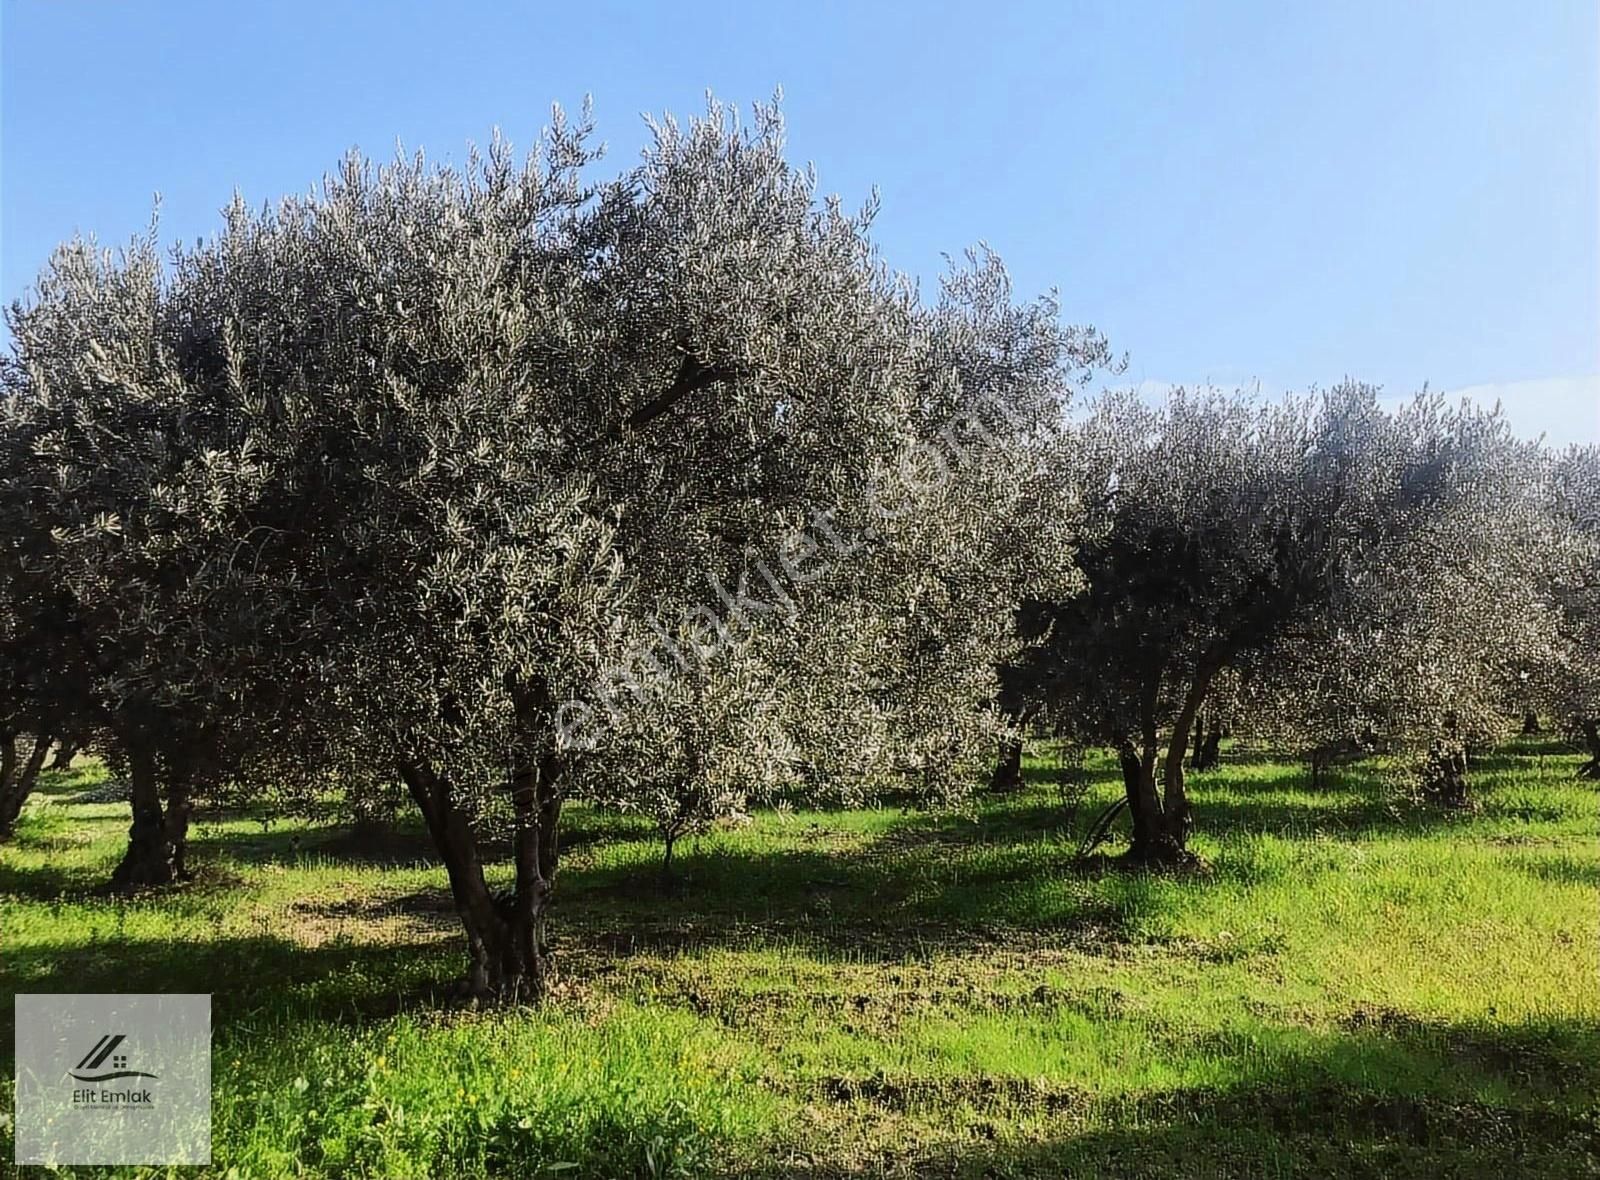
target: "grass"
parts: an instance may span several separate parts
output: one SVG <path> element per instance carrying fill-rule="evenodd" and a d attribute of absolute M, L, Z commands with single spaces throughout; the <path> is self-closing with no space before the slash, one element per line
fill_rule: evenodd
<path fill-rule="evenodd" d="M 442 1002 L 461 955 L 443 876 L 415 828 L 359 848 L 338 827 L 206 815 L 193 833 L 200 879 L 163 897 L 121 901 L 97 895 L 125 839 L 126 804 L 94 802 L 98 767 L 52 777 L 0 859 L 0 976 L 7 991 L 188 990 L 214 993 L 214 1167 L 181 1176 L 896 1175 L 1009 1176 L 1600 1175 L 1600 1015 L 1595 790 L 1570 778 L 1577 760 L 1527 739 L 1479 764 L 1475 813 L 1445 815 L 1399 796 L 1378 764 L 1348 767 L 1318 793 L 1295 766 L 1235 760 L 1194 780 L 1204 875 L 1165 879 L 1082 867 L 1074 854 L 1088 812 L 1115 792 L 1110 767 L 1097 763 L 1091 804 L 1070 824 L 1037 762 L 1032 789 L 960 815 L 871 810 L 769 814 L 686 847 L 677 888 L 660 887 L 659 846 L 641 825 L 575 808 L 559 885 L 555 935 L 562 976 L 552 1002 L 537 1012 L 467 1014 Z"/>

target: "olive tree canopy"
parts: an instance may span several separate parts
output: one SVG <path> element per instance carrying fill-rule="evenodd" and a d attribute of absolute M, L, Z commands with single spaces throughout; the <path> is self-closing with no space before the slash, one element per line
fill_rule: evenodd
<path fill-rule="evenodd" d="M 25 462 L 6 492 L 34 522 L 29 570 L 68 589 L 89 709 L 116 732 L 136 778 L 186 781 L 198 751 L 206 778 L 237 780 L 292 762 L 308 777 L 403 778 L 445 863 L 469 946 L 473 995 L 537 995 L 548 967 L 542 926 L 558 860 L 560 807 L 576 792 L 651 812 L 687 783 L 721 801 L 775 773 L 831 785 L 869 764 L 946 777 L 993 704 L 992 655 L 1011 628 L 1009 606 L 984 611 L 995 585 L 1020 586 L 1014 534 L 988 525 L 1022 513 L 1014 457 L 1058 430 L 1071 374 L 1111 359 L 1096 333 L 1059 326 L 1052 301 L 1016 304 L 999 262 L 981 253 L 953 271 L 930 304 L 880 261 L 867 234 L 874 206 L 852 214 L 787 161 L 776 109 L 758 106 L 749 126 L 716 103 L 699 120 L 658 122 L 638 164 L 597 182 L 589 121 L 557 118 L 525 162 L 498 140 L 461 169 L 431 167 L 419 156 L 376 167 L 354 154 L 316 190 L 257 210 L 236 199 L 218 236 L 159 265 L 145 246 L 117 262 L 63 255 L 35 307 L 18 312 L 20 428 L 6 442 Z M 675 744 L 676 760 L 603 777 L 673 701 L 699 701 L 716 725 Z M 488 888 L 480 828 L 497 808 L 510 814 L 516 874 L 506 894 Z M 833 552 L 825 577 L 804 580 L 775 556 L 809 546 Z M 713 675 L 661 647 L 662 635 L 728 657 Z M 962 457 L 938 482 L 885 478 L 926 465 L 933 450 Z M 860 710 L 819 706 L 818 680 L 855 686 Z M 808 660 L 797 626 L 824 627 L 828 659 Z M 770 609 L 781 588 L 802 607 L 784 627 Z"/>
<path fill-rule="evenodd" d="M 1089 590 L 1064 604 L 1038 604 L 1027 612 L 1045 641 L 1025 655 L 1012 681 L 1049 702 L 1068 726 L 1117 750 L 1134 827 L 1133 858 L 1167 863 L 1184 857 L 1191 812 L 1184 781 L 1184 755 L 1197 713 L 1222 674 L 1275 664 L 1271 653 L 1290 644 L 1311 645 L 1321 659 L 1338 658 L 1352 627 L 1386 648 L 1385 659 L 1408 660 L 1428 690 L 1380 694 L 1386 708 L 1420 700 L 1428 710 L 1479 704 L 1494 669 L 1471 644 L 1504 624 L 1478 616 L 1505 580 L 1472 568 L 1484 522 L 1504 519 L 1488 510 L 1505 486 L 1504 462 L 1513 446 L 1502 420 L 1424 396 L 1392 413 L 1379 407 L 1373 388 L 1348 383 L 1321 394 L 1261 406 L 1244 396 L 1178 391 L 1161 407 L 1125 395 L 1107 396 L 1082 425 L 1079 457 L 1089 515 L 1078 556 Z M 1452 634 L 1469 616 L 1477 621 L 1465 635 Z"/>

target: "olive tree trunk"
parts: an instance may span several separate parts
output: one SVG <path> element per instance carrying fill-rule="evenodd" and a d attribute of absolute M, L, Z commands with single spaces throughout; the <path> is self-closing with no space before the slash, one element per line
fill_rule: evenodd
<path fill-rule="evenodd" d="M 30 753 L 25 760 L 20 758 L 17 743 L 17 735 L 9 734 L 0 739 L 0 842 L 8 841 L 14 834 L 15 826 L 23 807 L 35 786 L 37 778 L 51 743 L 51 738 L 46 735 L 35 735 Z"/>
<path fill-rule="evenodd" d="M 83 746 L 82 740 L 68 736 L 62 739 L 49 763 L 44 769 L 56 771 L 67 769 Z"/>
<path fill-rule="evenodd" d="M 423 817 L 433 842 L 446 867 L 455 906 L 466 936 L 469 962 L 464 987 L 468 996 L 477 1001 L 516 1003 L 538 1001 L 545 992 L 550 970 L 544 923 L 558 858 L 559 766 L 548 757 L 539 766 L 521 769 L 512 777 L 511 792 L 516 824 L 514 839 L 515 885 L 509 894 L 493 894 L 486 881 L 478 836 L 469 814 L 460 807 L 448 779 L 428 765 L 404 765 L 400 772 Z"/>
<path fill-rule="evenodd" d="M 1159 744 L 1152 700 L 1146 708 L 1139 747 L 1124 733 L 1116 744 L 1133 826 L 1133 840 L 1127 855 L 1130 862 L 1157 867 L 1185 865 L 1194 859 L 1187 849 L 1187 839 L 1192 823 L 1185 781 L 1185 759 L 1198 715 L 1214 672 L 1204 667 L 1195 674 L 1171 730 L 1157 776 Z"/>
<path fill-rule="evenodd" d="M 1468 783 L 1468 759 L 1465 744 L 1452 739 L 1435 741 L 1425 759 L 1422 771 L 1422 785 L 1424 793 L 1438 803 L 1448 807 L 1465 808 L 1469 806 Z"/>
<path fill-rule="evenodd" d="M 1580 728 L 1590 759 L 1577 770 L 1578 777 L 1592 779 L 1600 779 L 1600 719 L 1589 718 L 1580 721 Z"/>
<path fill-rule="evenodd" d="M 128 847 L 110 882 L 112 890 L 127 891 L 162 886 L 189 877 L 185 862 L 186 839 L 191 809 L 188 784 L 176 779 L 168 784 L 167 801 L 163 803 L 155 759 L 147 749 L 130 750 L 128 757 L 132 814 Z"/>
<path fill-rule="evenodd" d="M 1001 742 L 997 762 L 989 784 L 990 790 L 999 793 L 1007 793 L 1019 790 L 1023 787 L 1022 760 L 1024 749 L 1023 741 L 1020 737 Z"/>

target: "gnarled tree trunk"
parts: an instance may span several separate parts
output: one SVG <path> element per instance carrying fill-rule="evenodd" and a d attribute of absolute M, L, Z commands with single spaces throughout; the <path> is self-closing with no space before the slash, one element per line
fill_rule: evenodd
<path fill-rule="evenodd" d="M 469 962 L 464 988 L 473 1000 L 501 1002 L 537 1001 L 544 994 L 550 970 L 544 923 L 558 856 L 557 830 L 560 807 L 558 788 L 559 765 L 549 756 L 537 766 L 520 769 L 512 778 L 511 791 L 516 823 L 514 840 L 515 886 L 509 894 L 494 895 L 486 883 L 477 835 L 469 815 L 458 806 L 448 779 L 427 765 L 404 765 L 400 771 L 447 869 L 453 899 L 467 939 Z"/>
<path fill-rule="evenodd" d="M 1537 712 L 1533 710 L 1527 710 L 1524 715 L 1521 733 L 1529 736 L 1541 734 L 1542 730 Z"/>
<path fill-rule="evenodd" d="M 186 784 L 175 781 L 168 786 L 168 805 L 164 806 L 158 781 L 156 760 L 148 750 L 133 749 L 128 754 L 132 811 L 128 849 L 113 874 L 110 884 L 113 890 L 127 891 L 170 884 L 186 876 L 184 847 L 191 808 Z"/>
<path fill-rule="evenodd" d="M 990 790 L 999 793 L 1007 793 L 1019 790 L 1023 787 L 1022 762 L 1024 744 L 1020 737 L 1008 739 L 1001 743 L 997 762 L 989 784 Z"/>
<path fill-rule="evenodd" d="M 1129 860 L 1138 863 L 1160 863 L 1167 859 L 1166 819 L 1155 775 L 1156 755 L 1154 744 L 1147 741 L 1142 748 L 1135 746 L 1131 739 L 1124 737 L 1117 745 L 1119 763 L 1122 773 L 1132 827 L 1132 842 L 1127 855 Z"/>
<path fill-rule="evenodd" d="M 30 752 L 26 760 L 20 759 L 17 747 L 17 735 L 11 734 L 0 738 L 0 843 L 11 838 L 23 807 L 36 784 L 37 778 L 52 740 L 48 735 L 36 735 Z"/>
<path fill-rule="evenodd" d="M 1137 749 L 1129 736 L 1123 735 L 1116 745 L 1133 823 L 1133 840 L 1127 855 L 1132 863 L 1161 867 L 1179 866 L 1194 861 L 1187 849 L 1187 838 L 1192 824 L 1185 783 L 1185 758 L 1198 715 L 1214 672 L 1203 665 L 1191 682 L 1168 739 L 1158 788 L 1157 767 L 1159 744 L 1155 718 L 1154 693 L 1146 703 L 1142 725 L 1142 745 Z"/>

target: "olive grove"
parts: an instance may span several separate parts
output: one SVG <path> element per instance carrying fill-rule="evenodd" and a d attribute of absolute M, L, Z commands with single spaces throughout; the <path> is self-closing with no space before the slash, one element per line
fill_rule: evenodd
<path fill-rule="evenodd" d="M 1131 863 L 1161 866 L 1188 860 L 1187 750 L 1215 759 L 1222 718 L 1314 754 L 1363 735 L 1420 746 L 1486 741 L 1520 716 L 1530 692 L 1596 743 L 1595 450 L 1560 457 L 1512 438 L 1502 418 L 1423 397 L 1390 411 L 1359 383 L 1274 403 L 1216 392 L 1178 393 L 1162 406 L 1108 393 L 1075 418 L 1077 391 L 1120 364 L 1094 329 L 1063 326 L 1054 299 L 1018 300 L 998 259 L 979 249 L 952 266 L 930 298 L 884 263 L 870 237 L 876 202 L 852 213 L 786 160 L 780 115 L 711 105 L 700 119 L 656 122 L 640 161 L 605 180 L 589 117 L 557 118 L 525 160 L 498 139 L 460 168 L 348 156 L 317 190 L 255 209 L 236 197 L 217 236 L 161 259 L 153 232 L 114 256 L 80 240 L 59 249 L 31 298 L 9 310 L 14 349 L 0 370 L 0 836 L 10 830 L 55 738 L 92 739 L 131 786 L 130 844 L 112 884 L 132 890 L 182 878 L 191 808 L 220 797 L 288 807 L 340 792 L 358 817 L 384 812 L 401 783 L 444 867 L 468 948 L 467 994 L 509 1000 L 541 996 L 551 969 L 546 923 L 560 861 L 563 806 L 575 800 L 650 819 L 666 845 L 765 802 L 859 802 L 887 792 L 929 805 L 959 802 L 1002 749 L 1001 786 L 1021 775 L 1021 735 L 1034 720 L 1115 751 L 1133 824 Z M 510 836 L 512 885 L 490 888 L 495 834 Z"/>
<path fill-rule="evenodd" d="M 819 787 L 843 790 L 839 768 L 936 778 L 962 762 L 965 734 L 989 718 L 993 656 L 1011 625 L 992 588 L 1025 577 L 1010 453 L 1058 430 L 1070 373 L 1110 361 L 1095 333 L 1060 328 L 1050 304 L 1015 305 L 997 260 L 976 254 L 929 305 L 879 261 L 866 234 L 873 209 L 850 215 L 784 161 L 781 120 L 763 107 L 748 128 L 718 105 L 701 120 L 659 123 L 643 161 L 611 182 L 592 183 L 589 126 L 559 119 L 524 164 L 499 141 L 460 172 L 405 158 L 378 169 L 354 155 L 316 192 L 254 211 L 236 199 L 218 236 L 160 266 L 148 241 L 114 259 L 80 243 L 60 251 L 33 304 L 13 310 L 16 362 L 8 369 L 6 502 L 22 538 L 8 568 L 29 601 L 60 612 L 73 727 L 91 718 L 132 780 L 134 826 L 120 885 L 154 884 L 182 873 L 183 828 L 195 791 L 264 774 L 362 783 L 351 767 L 385 768 L 404 781 L 445 864 L 469 946 L 473 995 L 537 995 L 548 970 L 542 924 L 559 857 L 559 812 L 572 792 L 655 815 L 669 834 L 732 806 L 804 762 Z M 758 561 L 832 534 L 835 519 L 856 531 L 812 584 L 752 589 Z M 516 884 L 500 895 L 486 881 L 480 821 L 497 805 L 511 812 Z M 642 635 L 672 635 L 718 667 L 671 669 L 638 645 Z M 793 632 L 808 608 L 818 623 L 856 621 L 810 640 L 833 650 L 817 659 Z M 820 708 L 814 667 L 840 691 Z M 773 590 L 798 606 L 777 618 Z"/>
<path fill-rule="evenodd" d="M 1502 419 L 1424 396 L 1390 414 L 1378 405 L 1374 389 L 1348 383 L 1321 394 L 1265 406 L 1235 394 L 1179 392 L 1161 408 L 1128 396 L 1106 397 L 1082 426 L 1077 457 L 1090 516 L 1077 555 L 1088 589 L 1063 603 L 1032 603 L 1025 612 L 1039 641 L 1010 675 L 1019 695 L 1041 701 L 1084 739 L 1113 747 L 1124 776 L 1135 860 L 1167 864 L 1184 860 L 1192 812 L 1185 785 L 1185 759 L 1198 715 L 1224 674 L 1237 675 L 1257 699 L 1256 714 L 1284 718 L 1283 700 L 1299 700 L 1300 728 L 1317 732 L 1312 745 L 1353 737 L 1365 727 L 1357 710 L 1376 709 L 1397 732 L 1427 729 L 1453 742 L 1456 727 L 1490 728 L 1502 670 L 1518 647 L 1512 622 L 1530 617 L 1531 582 L 1517 556 L 1518 506 L 1537 516 L 1520 461 L 1529 447 L 1512 439 Z"/>

